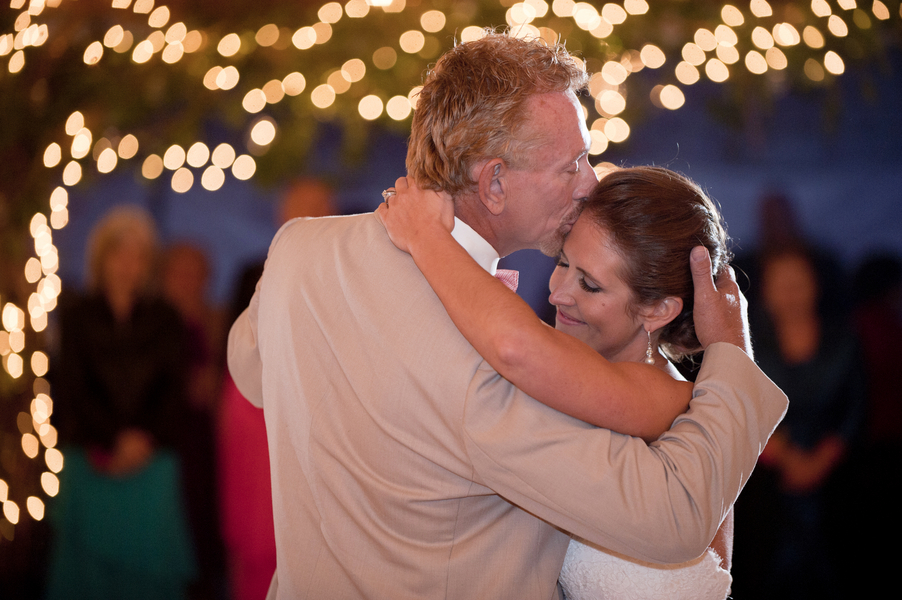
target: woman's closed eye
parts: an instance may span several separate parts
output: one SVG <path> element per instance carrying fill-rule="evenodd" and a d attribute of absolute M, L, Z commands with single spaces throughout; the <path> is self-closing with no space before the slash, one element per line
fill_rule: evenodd
<path fill-rule="evenodd" d="M 602 289 L 592 282 L 586 279 L 585 275 L 581 274 L 578 277 L 578 283 L 581 289 L 589 293 L 597 293 L 602 291 Z M 566 270 L 570 268 L 569 264 L 562 255 L 557 258 L 556 267 L 561 268 Z"/>
<path fill-rule="evenodd" d="M 601 288 L 596 286 L 592 283 L 586 280 L 585 276 L 580 276 L 579 279 L 580 288 L 589 293 L 597 293 L 602 291 Z"/>

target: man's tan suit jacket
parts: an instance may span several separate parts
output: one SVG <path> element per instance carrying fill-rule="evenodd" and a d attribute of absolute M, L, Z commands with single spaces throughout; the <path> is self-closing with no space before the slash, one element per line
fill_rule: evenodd
<path fill-rule="evenodd" d="M 276 235 L 255 297 L 229 333 L 229 365 L 237 386 L 253 403 L 264 408 L 271 461 L 278 567 L 270 597 L 326 599 L 550 599 L 558 596 L 556 583 L 569 538 L 562 529 L 624 554 L 659 562 L 681 562 L 702 554 L 753 469 L 758 455 L 786 409 L 786 398 L 735 345 L 715 344 L 708 350 L 689 412 L 677 419 L 672 429 L 653 444 L 593 427 L 548 408 L 519 391 L 490 368 L 460 334 L 409 256 L 394 247 L 374 214 L 292 221 Z"/>

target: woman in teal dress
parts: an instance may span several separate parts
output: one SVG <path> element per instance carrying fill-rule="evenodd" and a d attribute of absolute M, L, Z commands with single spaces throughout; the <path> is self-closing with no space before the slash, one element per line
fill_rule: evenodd
<path fill-rule="evenodd" d="M 180 466 L 175 450 L 185 398 L 184 328 L 175 311 L 149 293 L 155 246 L 154 228 L 149 216 L 136 208 L 119 208 L 100 221 L 91 236 L 89 251 L 89 294 L 64 299 L 60 308 L 60 348 L 53 388 L 65 466 L 60 475 L 60 493 L 52 505 L 54 534 L 47 593 L 48 599 L 98 599 L 102 598 L 183 599 L 196 568 L 183 505 Z"/>

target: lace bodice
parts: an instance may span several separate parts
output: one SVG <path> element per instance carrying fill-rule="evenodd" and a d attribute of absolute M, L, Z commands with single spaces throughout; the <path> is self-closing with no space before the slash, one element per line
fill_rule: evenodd
<path fill-rule="evenodd" d="M 731 574 L 719 566 L 720 559 L 711 548 L 704 555 L 690 562 L 674 565 L 662 565 L 647 563 L 608 551 L 596 548 L 576 540 L 571 540 L 560 577 L 560 582 L 568 600 L 725 600 L 732 582 Z"/>

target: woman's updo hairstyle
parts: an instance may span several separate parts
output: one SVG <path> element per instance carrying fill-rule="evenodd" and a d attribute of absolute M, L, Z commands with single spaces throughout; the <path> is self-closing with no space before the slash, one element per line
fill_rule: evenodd
<path fill-rule="evenodd" d="M 663 351 L 671 358 L 677 360 L 700 351 L 701 346 L 695 333 L 693 318 L 694 289 L 690 268 L 690 252 L 694 246 L 704 245 L 710 253 L 715 278 L 726 268 L 731 258 L 727 245 L 728 238 L 719 211 L 697 184 L 677 173 L 661 167 L 637 167 L 616 170 L 603 177 L 586 202 L 582 214 L 607 231 L 625 266 L 621 277 L 633 293 L 633 307 L 646 306 L 670 296 L 679 297 L 683 302 L 683 310 L 675 319 L 662 328 L 659 341 Z"/>

